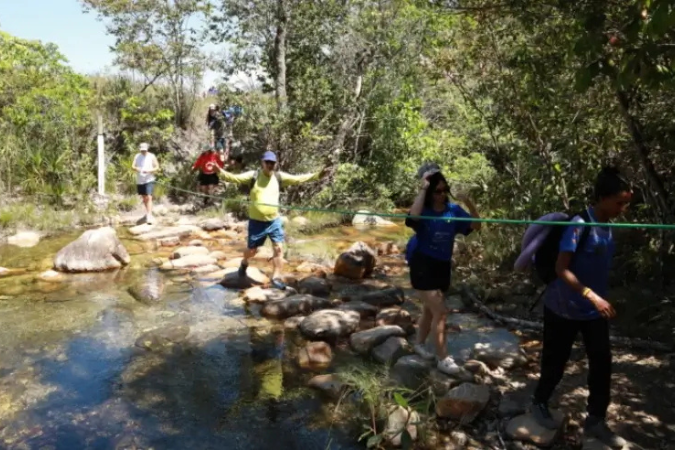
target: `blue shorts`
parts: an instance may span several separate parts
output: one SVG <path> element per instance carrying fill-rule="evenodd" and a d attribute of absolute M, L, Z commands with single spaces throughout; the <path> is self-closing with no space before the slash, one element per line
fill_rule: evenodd
<path fill-rule="evenodd" d="M 248 228 L 248 248 L 251 249 L 263 246 L 268 236 L 273 243 L 280 243 L 284 241 L 284 233 L 281 218 L 278 218 L 272 221 L 261 221 L 249 219 Z"/>
<path fill-rule="evenodd" d="M 144 196 L 148 195 L 149 196 L 153 194 L 154 188 L 154 182 L 148 182 L 150 183 L 142 184 L 137 184 L 137 191 L 138 195 Z"/>

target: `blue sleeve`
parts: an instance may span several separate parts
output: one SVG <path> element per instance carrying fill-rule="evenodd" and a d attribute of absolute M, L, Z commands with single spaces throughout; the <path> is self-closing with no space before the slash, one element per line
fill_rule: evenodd
<path fill-rule="evenodd" d="M 455 223 L 455 227 L 457 234 L 469 235 L 472 231 L 471 227 L 472 223 L 471 221 L 459 221 Z M 465 210 L 457 204 L 450 204 L 450 210 L 454 217 L 463 218 L 471 218 L 472 216 Z"/>
<path fill-rule="evenodd" d="M 583 227 L 577 226 L 568 226 L 563 233 L 560 243 L 559 248 L 559 252 L 569 252 L 574 253 L 576 252 L 578 243 L 582 233 Z M 582 218 L 577 216 L 571 222 L 583 223 L 584 222 Z"/>
<path fill-rule="evenodd" d="M 411 217 L 409 211 L 408 215 L 405 220 L 405 225 L 410 228 L 417 232 L 422 228 L 421 225 L 421 220 L 416 218 Z M 424 215 L 424 211 L 421 211 L 423 212 L 419 215 Z"/>

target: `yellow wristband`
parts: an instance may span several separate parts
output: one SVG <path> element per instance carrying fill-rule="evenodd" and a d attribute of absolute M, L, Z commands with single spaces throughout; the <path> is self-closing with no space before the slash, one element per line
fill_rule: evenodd
<path fill-rule="evenodd" d="M 591 291 L 591 289 L 587 287 L 583 289 L 582 294 L 583 297 L 587 297 L 588 295 Z"/>

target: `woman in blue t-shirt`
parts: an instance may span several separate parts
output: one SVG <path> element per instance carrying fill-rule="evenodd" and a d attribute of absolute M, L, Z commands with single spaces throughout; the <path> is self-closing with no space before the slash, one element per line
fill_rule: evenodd
<path fill-rule="evenodd" d="M 605 422 L 606 414 L 610 401 L 610 389 L 612 360 L 609 333 L 609 320 L 616 315 L 612 305 L 607 301 L 609 274 L 614 248 L 611 228 L 601 225 L 617 217 L 625 211 L 630 202 L 632 193 L 628 184 L 615 168 L 604 168 L 598 176 L 595 185 L 594 204 L 587 209 L 587 216 L 594 223 L 581 247 L 577 249 L 582 231 L 582 226 L 568 226 L 561 239 L 556 269 L 558 278 L 547 286 L 544 307 L 544 330 L 540 380 L 535 392 L 531 411 L 536 421 L 543 427 L 557 429 L 560 425 L 552 416 L 548 408 L 548 401 L 562 377 L 577 334 L 581 333 L 589 362 L 589 393 L 587 410 L 588 414 L 584 426 L 585 434 L 612 448 L 622 448 L 627 442 L 609 429 Z M 577 216 L 572 219 L 572 223 L 584 223 L 583 217 Z"/>
<path fill-rule="evenodd" d="M 451 263 L 455 237 L 458 234 L 468 235 L 471 231 L 480 229 L 480 222 L 462 221 L 454 221 L 453 218 L 480 218 L 472 201 L 463 195 L 459 198 L 469 209 L 469 213 L 456 204 L 449 202 L 449 185 L 436 164 L 423 169 L 422 182 L 417 196 L 410 210 L 406 225 L 416 231 L 408 246 L 407 252 L 412 287 L 419 292 L 419 297 L 423 304 L 423 311 L 418 324 L 417 342 L 414 347 L 417 354 L 426 359 L 437 358 L 439 370 L 447 374 L 456 374 L 460 370 L 451 356 L 447 354 L 445 328 L 447 312 L 444 302 L 444 292 L 450 288 Z M 425 348 L 424 344 L 431 331 L 436 351 L 435 355 Z M 419 219 L 412 216 L 434 217 L 439 219 Z"/>

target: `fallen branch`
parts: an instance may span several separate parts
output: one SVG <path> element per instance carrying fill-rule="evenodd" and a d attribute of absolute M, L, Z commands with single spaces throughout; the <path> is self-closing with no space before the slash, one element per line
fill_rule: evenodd
<path fill-rule="evenodd" d="M 482 302 L 469 286 L 463 285 L 461 289 L 462 296 L 466 302 L 474 307 L 480 312 L 492 320 L 502 325 L 509 326 L 523 330 L 534 331 L 543 331 L 543 323 L 503 316 L 494 312 Z M 610 341 L 614 344 L 635 349 L 670 353 L 675 352 L 675 345 L 643 339 L 614 336 L 610 336 Z"/>

